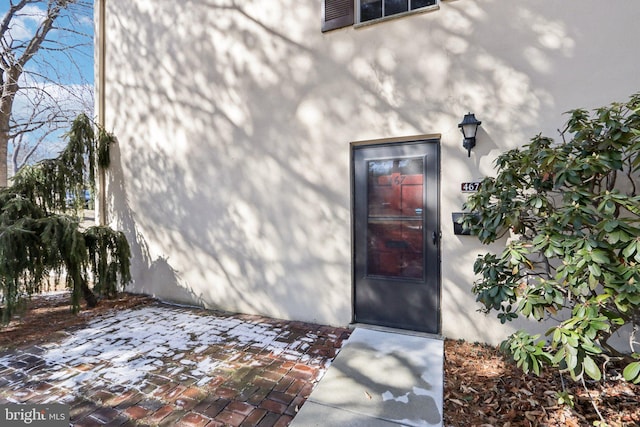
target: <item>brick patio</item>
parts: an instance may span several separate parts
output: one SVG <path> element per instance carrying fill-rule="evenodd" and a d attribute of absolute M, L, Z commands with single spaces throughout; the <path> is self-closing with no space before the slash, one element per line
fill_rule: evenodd
<path fill-rule="evenodd" d="M 191 308 L 171 306 L 157 302 L 149 306 L 113 312 L 91 322 L 85 327 L 68 332 L 68 336 L 60 341 L 0 353 L 0 403 L 64 403 L 70 406 L 71 425 L 79 427 L 100 426 L 186 426 L 193 427 L 244 426 L 287 426 L 326 370 L 349 333 L 347 329 Z"/>

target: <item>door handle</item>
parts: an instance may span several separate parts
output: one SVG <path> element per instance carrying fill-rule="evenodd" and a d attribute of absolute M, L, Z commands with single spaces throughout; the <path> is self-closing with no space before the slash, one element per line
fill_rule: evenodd
<path fill-rule="evenodd" d="M 437 231 L 433 231 L 432 234 L 432 241 L 435 246 L 438 242 L 439 238 L 440 237 L 438 232 Z"/>

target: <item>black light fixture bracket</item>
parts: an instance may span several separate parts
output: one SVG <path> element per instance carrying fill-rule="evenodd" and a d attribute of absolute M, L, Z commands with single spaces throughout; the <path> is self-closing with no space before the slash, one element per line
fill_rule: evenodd
<path fill-rule="evenodd" d="M 464 138 L 463 143 L 463 148 L 465 148 L 468 152 L 468 156 L 470 159 L 470 155 L 472 148 L 474 148 L 476 144 L 476 138 L 474 137 L 470 137 L 468 138 Z"/>

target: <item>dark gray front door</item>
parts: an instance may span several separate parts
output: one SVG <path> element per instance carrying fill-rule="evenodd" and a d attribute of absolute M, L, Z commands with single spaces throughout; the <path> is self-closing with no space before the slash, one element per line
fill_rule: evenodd
<path fill-rule="evenodd" d="M 356 322 L 387 326 L 433 333 L 440 333 L 440 324 L 439 197 L 439 140 L 423 140 L 401 143 L 353 146 L 354 238 L 354 314 Z"/>

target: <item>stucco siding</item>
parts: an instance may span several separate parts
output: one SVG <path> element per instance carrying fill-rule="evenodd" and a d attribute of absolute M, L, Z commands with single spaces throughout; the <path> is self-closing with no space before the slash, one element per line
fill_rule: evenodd
<path fill-rule="evenodd" d="M 130 0 L 106 0 L 105 126 L 118 137 L 108 179 L 109 222 L 126 232 L 134 249 L 132 290 L 187 303 L 289 319 L 346 326 L 352 319 L 350 142 L 422 134 L 441 134 L 442 306 L 442 333 L 448 336 L 496 343 L 515 327 L 476 312 L 478 306 L 470 290 L 474 279 L 472 268 L 476 255 L 487 250 L 470 236 L 454 236 L 450 213 L 460 211 L 465 198 L 459 184 L 493 174 L 493 161 L 500 152 L 523 144 L 539 132 L 554 137 L 566 118 L 561 113 L 576 107 L 594 108 L 628 96 L 638 89 L 639 62 L 631 47 L 640 37 L 640 3 L 635 0 L 569 2 L 562 0 L 473 0 L 442 1 L 439 9 L 377 24 L 320 33 L 320 1 Z M 476 147 L 468 159 L 457 124 L 469 110 L 482 122 Z"/>

